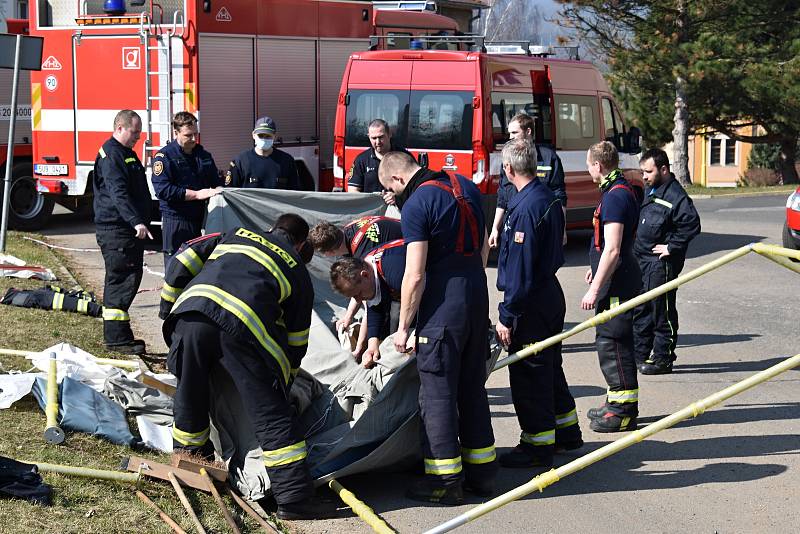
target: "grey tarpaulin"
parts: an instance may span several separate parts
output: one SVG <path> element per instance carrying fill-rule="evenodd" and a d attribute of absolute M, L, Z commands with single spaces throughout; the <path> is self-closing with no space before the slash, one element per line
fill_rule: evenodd
<path fill-rule="evenodd" d="M 342 349 L 330 326 L 334 316 L 346 306 L 346 301 L 331 290 L 328 273 L 332 260 L 316 256 L 309 266 L 315 290 L 315 303 L 307 355 L 301 367 L 328 388 L 317 395 L 301 417 L 309 450 L 308 462 L 314 478 L 320 484 L 332 477 L 380 469 L 411 462 L 421 457 L 417 414 L 419 382 L 414 359 L 394 352 L 389 338 L 383 345 L 381 364 L 370 370 L 364 369 L 354 361 L 349 351 Z M 226 231 L 241 226 L 259 230 L 267 230 L 282 213 L 293 212 L 303 216 L 312 226 L 323 219 L 341 226 L 361 216 L 385 214 L 386 206 L 379 195 L 344 193 L 321 193 L 250 189 L 226 189 L 223 194 L 212 199 L 206 224 L 206 232 Z M 229 377 L 215 371 L 212 383 L 214 402 L 212 417 L 217 431 L 211 434 L 226 460 L 230 460 L 229 470 L 233 480 L 245 496 L 255 499 L 262 497 L 269 486 L 261 458 L 261 451 L 241 407 L 241 401 Z"/>
<path fill-rule="evenodd" d="M 59 386 L 59 416 L 60 426 L 65 429 L 87 433 L 107 439 L 113 443 L 129 446 L 135 445 L 137 441 L 130 431 L 124 411 L 122 407 L 90 387 L 78 381 L 65 376 Z M 40 407 L 45 411 L 47 379 L 37 377 L 32 391 Z"/>

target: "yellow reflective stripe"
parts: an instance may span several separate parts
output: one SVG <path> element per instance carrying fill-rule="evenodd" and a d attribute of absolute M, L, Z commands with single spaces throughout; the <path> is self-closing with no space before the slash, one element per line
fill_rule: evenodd
<path fill-rule="evenodd" d="M 276 467 L 285 465 L 305 459 L 307 455 L 306 441 L 301 442 L 278 449 L 263 452 L 263 462 L 266 467 Z"/>
<path fill-rule="evenodd" d="M 537 446 L 553 445 L 555 442 L 555 429 L 548 430 L 538 433 L 533 434 L 531 433 L 522 432 L 520 438 L 522 442 Z"/>
<path fill-rule="evenodd" d="M 236 236 L 243 237 L 259 243 L 265 247 L 268 248 L 277 254 L 286 262 L 289 267 L 295 267 L 297 263 L 292 256 L 278 245 L 267 240 L 260 235 L 243 228 L 239 228 L 235 233 Z"/>
<path fill-rule="evenodd" d="M 161 294 L 161 299 L 170 302 L 174 303 L 177 298 L 179 297 L 183 290 L 184 289 L 174 287 L 166 283 L 164 283 L 162 287 Z"/>
<path fill-rule="evenodd" d="M 62 310 L 63 308 L 64 299 L 65 295 L 61 293 L 56 293 L 53 295 L 52 308 L 54 310 Z"/>
<path fill-rule="evenodd" d="M 426 474 L 439 475 L 456 474 L 462 472 L 462 464 L 461 457 L 446 459 L 435 459 L 425 458 L 424 461 Z"/>
<path fill-rule="evenodd" d="M 278 283 L 280 291 L 280 297 L 279 302 L 282 302 L 291 295 L 291 285 L 272 257 L 260 250 L 252 246 L 236 244 L 223 244 L 216 247 L 208 260 L 215 259 L 227 253 L 236 253 L 245 255 L 260 264 L 271 273 Z"/>
<path fill-rule="evenodd" d="M 129 315 L 126 311 L 118 309 L 107 308 L 103 308 L 103 315 L 102 313 L 103 320 L 112 321 L 129 321 L 130 319 Z"/>
<path fill-rule="evenodd" d="M 125 158 L 124 163 L 130 163 L 135 162 L 138 160 L 134 157 L 128 157 L 130 158 Z"/>
<path fill-rule="evenodd" d="M 620 425 L 620 430 L 625 430 L 628 426 L 631 420 L 631 418 L 627 416 L 622 418 Z"/>
<path fill-rule="evenodd" d="M 207 442 L 210 434 L 210 427 L 202 431 L 194 433 L 186 432 L 179 429 L 173 425 L 172 432 L 172 436 L 174 440 L 185 446 L 202 446 Z"/>
<path fill-rule="evenodd" d="M 609 308 L 612 309 L 616 307 L 618 307 L 620 302 L 619 297 L 610 297 L 609 304 Z"/>
<path fill-rule="evenodd" d="M 102 158 L 106 158 L 106 154 L 103 148 L 101 147 L 99 150 L 99 154 L 101 157 Z"/>
<path fill-rule="evenodd" d="M 309 335 L 309 329 L 307 329 L 300 331 L 293 332 L 291 331 L 288 332 L 288 344 L 291 346 L 303 346 L 308 343 Z"/>
<path fill-rule="evenodd" d="M 572 425 L 577 424 L 578 420 L 577 416 L 576 409 L 575 409 L 563 414 L 556 414 L 556 429 L 562 429 Z"/>
<path fill-rule="evenodd" d="M 658 204 L 662 205 L 670 209 L 673 207 L 673 204 L 660 198 L 653 198 L 653 201 Z"/>
<path fill-rule="evenodd" d="M 537 166 L 537 170 L 544 170 L 548 171 L 552 170 L 552 166 L 538 165 Z"/>
<path fill-rule="evenodd" d="M 638 402 L 639 388 L 631 390 L 611 391 L 609 390 L 607 393 L 607 398 L 608 402 L 619 403 L 629 403 Z"/>
<path fill-rule="evenodd" d="M 173 310 L 177 310 L 181 303 L 190 298 L 195 297 L 208 298 L 241 320 L 267 352 L 273 356 L 280 366 L 285 383 L 289 383 L 290 371 L 290 364 L 288 359 L 281 348 L 268 333 L 263 323 L 256 313 L 244 302 L 233 295 L 217 287 L 205 284 L 197 284 L 184 291 L 174 304 Z"/>
<path fill-rule="evenodd" d="M 174 257 L 181 262 L 192 275 L 193 276 L 197 275 L 203 267 L 204 263 L 202 259 L 197 254 L 192 248 L 188 248 Z"/>
<path fill-rule="evenodd" d="M 482 464 L 491 462 L 496 459 L 496 453 L 494 445 L 490 446 L 490 447 L 475 449 L 462 448 L 462 459 L 464 463 L 473 464 Z"/>
<path fill-rule="evenodd" d="M 90 301 L 85 299 L 78 299 L 77 304 L 77 312 L 87 314 L 88 312 L 88 305 Z"/>

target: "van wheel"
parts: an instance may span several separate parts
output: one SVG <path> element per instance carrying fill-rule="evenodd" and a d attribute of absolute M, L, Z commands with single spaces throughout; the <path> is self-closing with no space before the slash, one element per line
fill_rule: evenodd
<path fill-rule="evenodd" d="M 800 244 L 795 240 L 790 231 L 787 223 L 784 223 L 782 235 L 782 243 L 784 247 L 793 250 L 800 250 Z M 793 262 L 799 262 L 795 258 L 790 258 Z"/>
<path fill-rule="evenodd" d="M 44 227 L 53 211 L 54 201 L 51 197 L 39 193 L 36 188 L 36 184 L 33 174 L 33 167 L 31 163 L 25 162 L 14 165 L 12 169 L 12 179 L 10 193 L 9 225 L 12 229 L 27 231 L 38 230 Z M 0 197 L 2 197 L 2 189 L 0 189 Z"/>

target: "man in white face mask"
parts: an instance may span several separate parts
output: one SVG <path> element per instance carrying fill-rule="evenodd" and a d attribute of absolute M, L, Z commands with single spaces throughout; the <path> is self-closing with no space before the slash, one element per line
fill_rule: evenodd
<path fill-rule="evenodd" d="M 225 187 L 262 188 L 298 190 L 302 189 L 294 160 L 291 155 L 273 146 L 277 136 L 277 130 L 274 120 L 269 117 L 261 117 L 256 122 L 252 135 L 255 147 L 242 152 L 231 162 L 225 176 Z"/>

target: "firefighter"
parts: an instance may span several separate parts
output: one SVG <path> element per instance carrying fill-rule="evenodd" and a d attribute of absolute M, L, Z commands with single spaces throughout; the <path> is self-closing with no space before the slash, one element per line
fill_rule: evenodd
<path fill-rule="evenodd" d="M 197 143 L 198 130 L 196 117 L 188 112 L 183 111 L 175 114 L 172 123 L 174 138 L 154 156 L 152 167 L 152 181 L 154 190 L 159 202 L 162 218 L 163 247 L 165 270 L 170 259 L 182 243 L 196 237 L 200 236 L 206 208 L 205 200 L 221 192 L 221 183 L 215 163 L 210 153 Z"/>
<path fill-rule="evenodd" d="M 368 343 L 360 362 L 367 368 L 373 367 L 380 358 L 379 344 L 392 332 L 392 302 L 399 302 L 401 286 L 406 263 L 406 248 L 401 238 L 376 248 L 363 258 L 352 256 L 342 258 L 332 265 L 330 275 L 332 287 L 344 296 L 365 303 L 368 319 L 366 328 Z"/>
<path fill-rule="evenodd" d="M 246 150 L 230 162 L 225 179 L 225 186 L 229 187 L 278 189 L 289 190 L 298 190 L 302 189 L 295 160 L 290 154 L 274 147 L 274 143 L 277 136 L 276 122 L 271 118 L 266 116 L 260 118 L 256 121 L 252 134 L 254 148 Z"/>
<path fill-rule="evenodd" d="M 384 244 L 402 238 L 401 225 L 398 219 L 380 216 L 368 216 L 357 219 L 341 229 L 326 221 L 321 222 L 310 230 L 308 240 L 316 251 L 327 257 L 335 257 L 348 255 L 363 258 L 369 253 Z M 361 304 L 357 299 L 351 299 L 344 316 L 336 322 L 337 332 L 349 328 Z M 366 347 L 367 321 L 367 315 L 365 314 L 359 332 L 359 336 L 353 354 L 357 360 Z"/>
<path fill-rule="evenodd" d="M 667 155 L 662 149 L 650 149 L 641 156 L 640 165 L 648 192 L 641 207 L 638 227 L 634 244 L 634 251 L 642 273 L 642 292 L 648 291 L 675 279 L 682 270 L 689 242 L 701 231 L 699 217 L 691 199 L 671 172 Z M 678 328 L 678 315 L 676 305 L 676 288 L 661 296 L 639 306 L 634 310 L 634 333 L 635 353 L 639 371 L 643 374 L 650 375 L 671 373 L 674 362 Z"/>
<path fill-rule="evenodd" d="M 564 218 L 559 199 L 536 177 L 536 148 L 530 139 L 522 138 L 509 141 L 502 150 L 502 163 L 507 177 L 519 192 L 510 200 L 498 262 L 497 289 L 503 292 L 503 300 L 499 306 L 499 321 L 496 326 L 499 340 L 512 354 L 531 344 L 562 332 L 566 308 L 564 294 L 555 273 L 564 264 L 563 243 Z M 512 398 L 521 428 L 520 442 L 512 451 L 501 456 L 498 463 L 506 467 L 551 467 L 555 449 L 570 450 L 583 446 L 575 405 L 562 368 L 561 343 L 509 366 Z"/>
<path fill-rule="evenodd" d="M 145 353 L 145 342 L 133 337 L 128 311 L 138 290 L 143 275 L 143 239 L 153 239 L 147 225 L 150 219 L 150 205 L 151 199 L 144 168 L 137 154 L 132 150 L 141 135 L 142 125 L 141 118 L 135 111 L 125 109 L 117 113 L 114 120 L 114 131 L 111 138 L 102 145 L 95 160 L 93 185 L 94 195 L 94 220 L 96 227 L 96 239 L 104 259 L 105 269 L 103 324 L 105 347 L 117 353 L 141 355 Z"/>
<path fill-rule="evenodd" d="M 368 138 L 371 146 L 356 157 L 348 175 L 348 192 L 364 192 L 368 193 L 381 192 L 387 205 L 394 205 L 394 194 L 390 191 L 386 191 L 382 186 L 378 178 L 378 168 L 385 154 L 391 151 L 400 151 L 408 153 L 404 148 L 397 146 L 391 140 L 391 129 L 385 120 L 377 118 L 368 123 Z"/>
<path fill-rule="evenodd" d="M 455 505 L 463 501 L 463 489 L 485 496 L 491 494 L 497 467 L 495 448 L 485 385 L 489 348 L 487 334 L 488 296 L 485 266 L 488 253 L 480 192 L 472 182 L 461 176 L 452 176 L 420 167 L 408 153 L 392 152 L 385 155 L 379 169 L 379 178 L 384 187 L 395 194 L 403 205 L 402 230 L 407 249 L 406 265 L 401 290 L 399 327 L 393 338 L 399 352 L 408 352 L 409 330 L 416 316 L 416 355 L 421 384 L 419 399 L 424 430 L 423 437 L 425 477 L 410 488 L 406 496 L 414 500 Z"/>
<path fill-rule="evenodd" d="M 543 145 L 536 145 L 537 159 L 537 178 L 546 184 L 560 202 L 563 211 L 566 216 L 567 197 L 563 167 L 561 161 L 554 149 Z M 499 238 L 503 232 L 503 224 L 509 202 L 518 191 L 509 180 L 503 168 L 501 168 L 500 185 L 498 189 L 496 209 L 491 232 L 489 238 L 489 245 L 493 248 L 499 247 Z M 508 125 L 509 139 L 528 139 L 533 140 L 534 125 L 534 119 L 525 113 L 519 113 L 512 118 Z M 566 244 L 566 228 L 563 237 L 563 243 Z"/>
<path fill-rule="evenodd" d="M 164 318 L 163 332 L 170 349 L 167 362 L 169 370 L 179 379 L 174 401 L 173 449 L 213 458 L 213 446 L 209 440 L 209 374 L 216 372 L 217 363 L 229 373 L 239 392 L 263 452 L 263 460 L 278 507 L 278 516 L 285 519 L 313 518 L 324 512 L 313 499 L 313 486 L 306 462 L 307 450 L 288 400 L 288 391 L 307 349 L 314 293 L 305 265 L 314 253 L 306 243 L 308 224 L 296 214 L 285 214 L 278 218 L 272 231 L 266 234 L 240 228 L 223 235 L 210 234 L 186 243 L 176 255 L 167 272 L 161 295 L 160 317 Z"/>
<path fill-rule="evenodd" d="M 604 141 L 591 146 L 587 154 L 587 167 L 594 182 L 599 184 L 602 198 L 594 213 L 594 235 L 589 249 L 590 267 L 584 279 L 591 286 L 581 300 L 581 308 L 585 310 L 595 309 L 598 314 L 638 295 L 641 284 L 641 274 L 632 248 L 639 215 L 639 202 L 632 188 L 618 168 L 619 158 L 617 150 L 611 142 Z M 639 391 L 633 345 L 633 311 L 628 311 L 596 327 L 596 344 L 601 369 L 608 386 L 606 401 L 603 406 L 589 410 L 590 428 L 598 432 L 617 432 L 637 429 Z"/>

